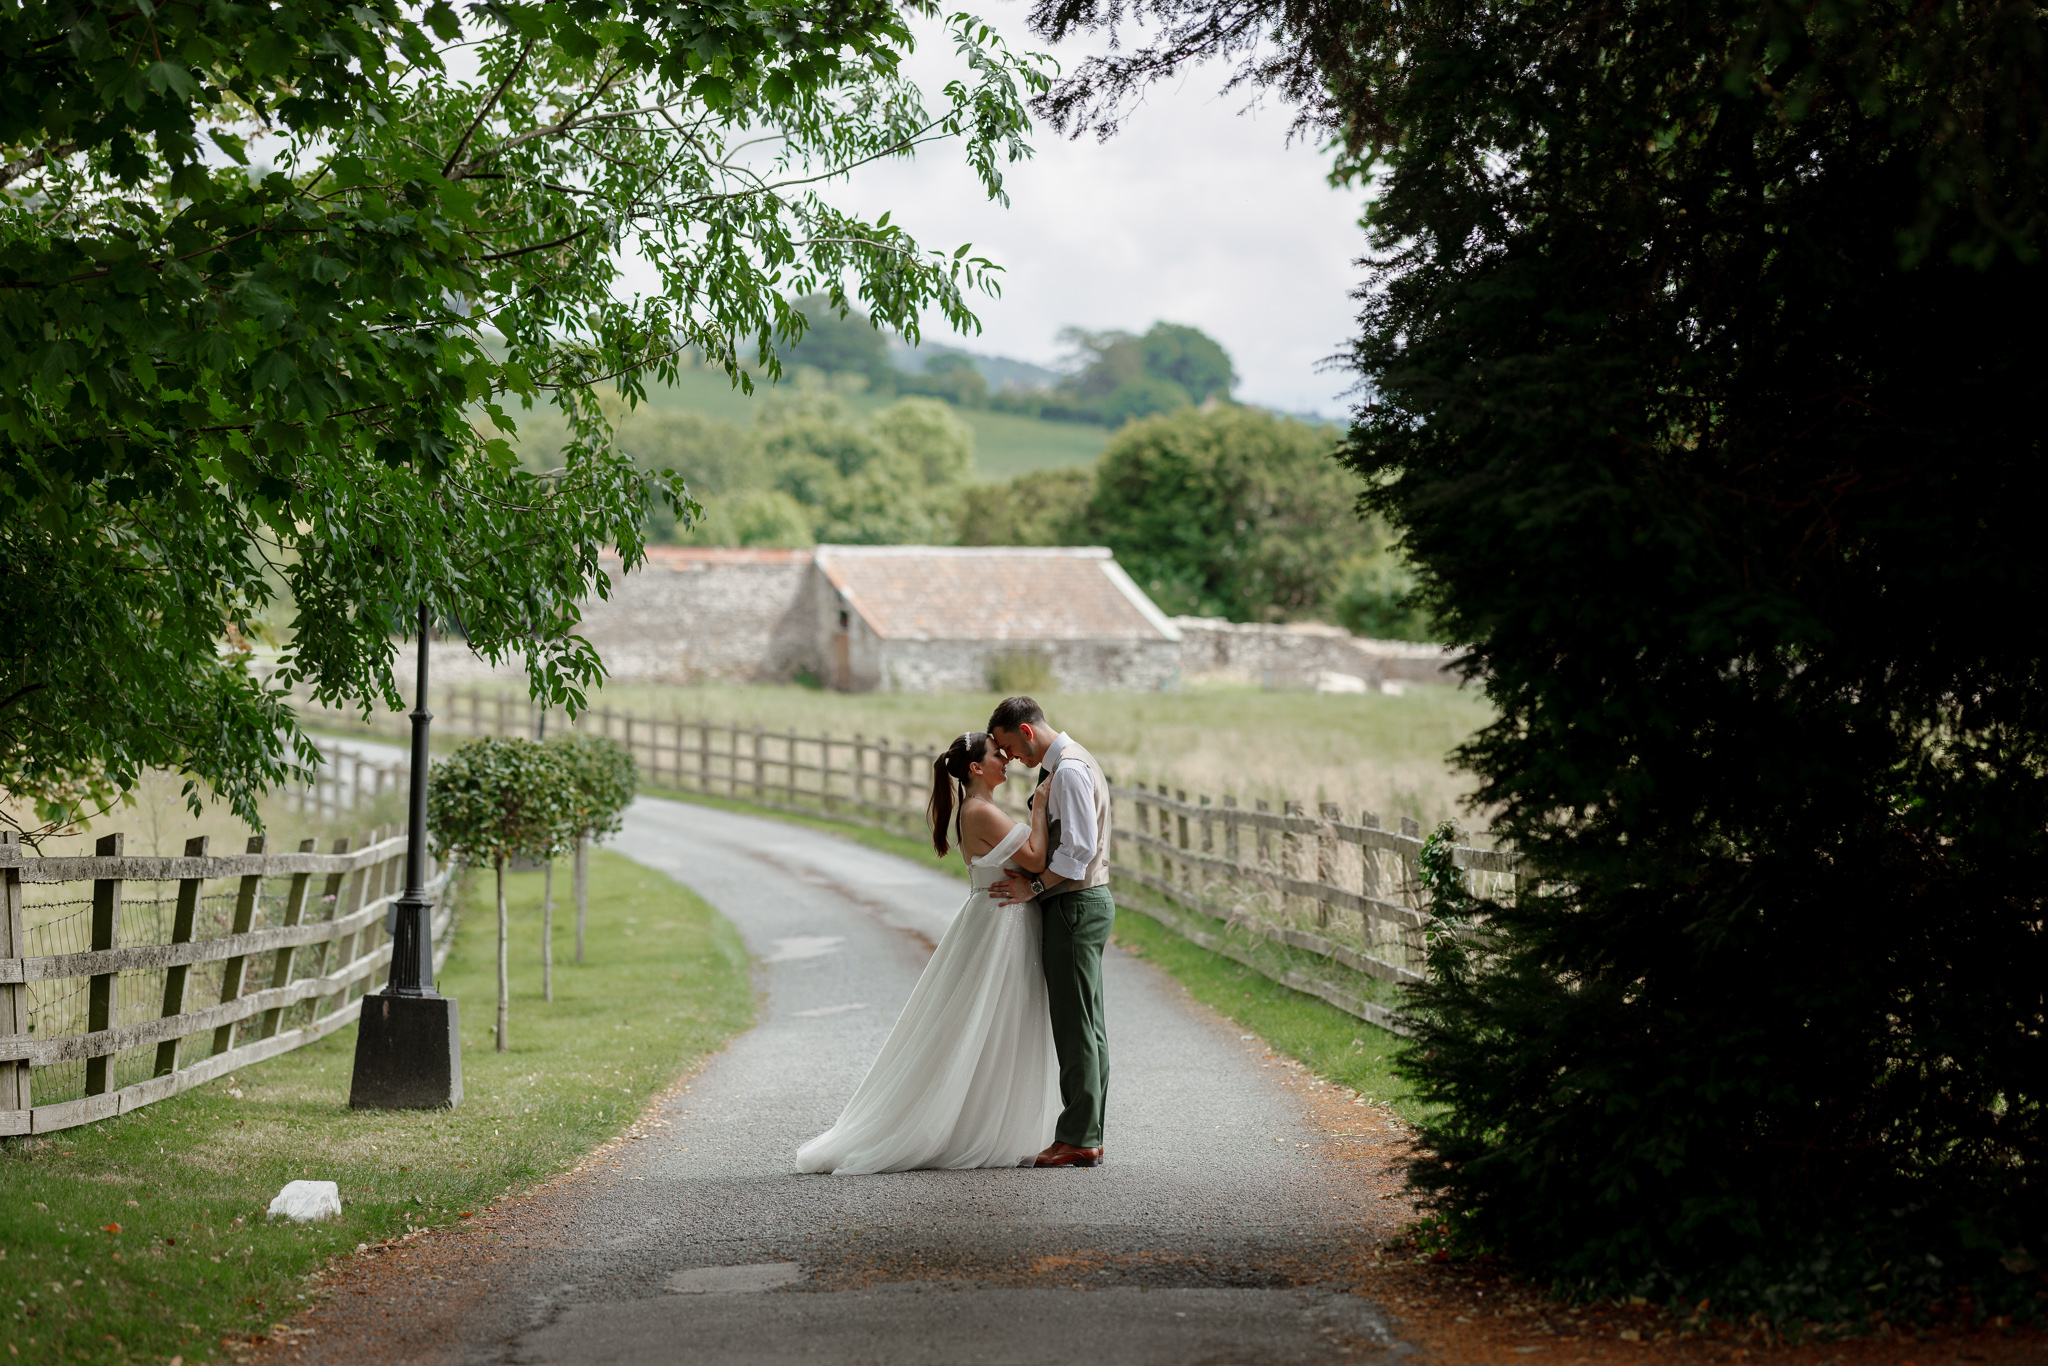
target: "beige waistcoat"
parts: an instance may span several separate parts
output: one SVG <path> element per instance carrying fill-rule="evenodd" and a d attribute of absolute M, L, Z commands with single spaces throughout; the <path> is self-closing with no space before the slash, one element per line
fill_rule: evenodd
<path fill-rule="evenodd" d="M 1097 839 L 1096 850 L 1081 879 L 1058 890 L 1064 891 L 1081 888 L 1109 886 L 1112 826 L 1111 822 L 1112 806 L 1108 782 L 1099 764 L 1087 750 L 1069 737 L 1061 754 L 1060 768 L 1076 763 L 1084 766 L 1091 780 Z"/>

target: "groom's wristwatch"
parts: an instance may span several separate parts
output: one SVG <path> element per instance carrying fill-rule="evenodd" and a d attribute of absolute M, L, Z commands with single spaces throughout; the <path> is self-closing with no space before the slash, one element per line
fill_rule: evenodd
<path fill-rule="evenodd" d="M 1045 886 L 1041 877 L 1033 876 L 1030 882 L 1030 887 L 1034 897 L 1039 897 L 1043 895 L 1045 891 Z"/>

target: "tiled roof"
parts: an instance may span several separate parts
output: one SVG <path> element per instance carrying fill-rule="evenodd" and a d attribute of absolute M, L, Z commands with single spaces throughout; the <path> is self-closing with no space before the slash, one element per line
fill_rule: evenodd
<path fill-rule="evenodd" d="M 814 554 L 821 570 L 878 637 L 903 640 L 1094 641 L 1179 640 L 1179 632 L 1101 547 L 1017 548 L 1007 547 L 819 546 Z"/>

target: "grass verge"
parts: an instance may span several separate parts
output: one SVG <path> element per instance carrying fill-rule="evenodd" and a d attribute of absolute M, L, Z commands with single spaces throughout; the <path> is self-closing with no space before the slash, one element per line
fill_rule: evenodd
<path fill-rule="evenodd" d="M 308 1292 L 306 1277 L 333 1256 L 415 1227 L 452 1223 L 510 1192 L 553 1176 L 622 1128 L 647 1099 L 752 1022 L 748 956 L 733 928 L 686 888 L 615 853 L 593 854 L 586 964 L 575 965 L 567 876 L 557 878 L 555 1002 L 540 1000 L 540 873 L 510 877 L 512 997 L 509 1053 L 493 1052 L 495 926 L 489 876 L 471 878 L 440 989 L 461 999 L 465 1101 L 453 1112 L 353 1112 L 347 1106 L 355 1033 L 353 1029 L 110 1122 L 0 1146 L 0 1336 L 14 1360 L 208 1362 L 299 1309 Z M 341 1218 L 302 1227 L 264 1219 L 265 1206 L 287 1180 L 335 1179 L 344 1192 Z"/>
<path fill-rule="evenodd" d="M 1391 1033 L 1182 937 L 1125 901 L 1117 918 L 1115 942 L 1172 975 L 1197 999 L 1326 1079 L 1390 1104 L 1404 1120 L 1414 1123 L 1425 1113 L 1392 1066 L 1401 1041 Z M 737 800 L 688 792 L 642 788 L 652 795 L 768 818 L 818 830 L 966 878 L 957 856 L 937 860 L 928 841 L 821 817 L 795 815 Z M 1277 973 L 1289 970 L 1329 971 L 1329 965 L 1312 954 L 1234 931 L 1222 922 L 1182 912 L 1215 934 L 1234 936 L 1263 967 Z M 1383 983 L 1365 982 L 1362 990 L 1391 1005 Z"/>

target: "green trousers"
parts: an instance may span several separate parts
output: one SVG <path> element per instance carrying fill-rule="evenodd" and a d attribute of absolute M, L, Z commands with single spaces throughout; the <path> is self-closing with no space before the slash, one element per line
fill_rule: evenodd
<path fill-rule="evenodd" d="M 1050 894 L 1041 900 L 1043 964 L 1048 989 L 1050 1018 L 1058 1060 L 1062 1109 L 1055 1131 L 1055 1139 L 1082 1148 L 1102 1146 L 1109 1067 L 1100 960 L 1114 923 L 1115 905 L 1108 887 L 1097 887 Z"/>

